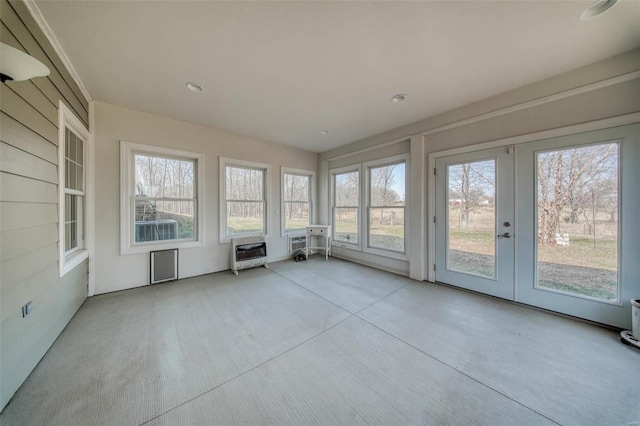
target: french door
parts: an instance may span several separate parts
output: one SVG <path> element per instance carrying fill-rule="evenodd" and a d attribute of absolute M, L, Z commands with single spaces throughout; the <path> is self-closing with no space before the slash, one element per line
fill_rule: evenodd
<path fill-rule="evenodd" d="M 619 327 L 628 327 L 631 320 L 629 300 L 640 296 L 640 224 L 639 217 L 640 150 L 639 125 L 631 125 L 494 149 L 436 158 L 436 280 L 491 295 Z"/>
<path fill-rule="evenodd" d="M 513 176 L 514 166 L 512 148 L 501 148 L 440 158 L 436 160 L 436 276 L 439 281 L 503 298 L 514 299 L 514 246 L 513 229 L 514 205 L 513 201 L 514 183 Z"/>

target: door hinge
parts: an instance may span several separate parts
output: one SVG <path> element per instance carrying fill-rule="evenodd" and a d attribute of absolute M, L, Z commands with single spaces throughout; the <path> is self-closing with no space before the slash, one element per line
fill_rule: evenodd
<path fill-rule="evenodd" d="M 435 175 L 437 175 L 437 171 L 436 170 L 438 169 L 434 168 L 433 173 Z"/>
<path fill-rule="evenodd" d="M 436 265 L 434 262 L 433 269 L 435 272 L 436 270 Z"/>

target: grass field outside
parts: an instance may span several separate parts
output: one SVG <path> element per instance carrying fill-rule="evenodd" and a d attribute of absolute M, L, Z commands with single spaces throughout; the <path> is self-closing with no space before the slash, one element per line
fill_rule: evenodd
<path fill-rule="evenodd" d="M 617 233 L 617 223 L 609 221 L 606 216 L 596 222 L 594 239 L 593 228 L 589 229 L 582 223 L 572 223 L 563 222 L 560 226 L 560 234 L 569 234 L 569 246 L 554 244 L 537 244 L 538 264 L 538 286 L 546 288 L 610 300 L 617 298 L 617 270 L 618 246 L 616 237 Z M 468 228 L 460 229 L 461 222 L 455 212 L 456 206 L 450 206 L 449 255 L 449 267 L 458 271 L 494 277 L 494 263 L 496 236 L 493 212 L 493 208 L 489 206 L 479 208 L 471 214 Z"/>

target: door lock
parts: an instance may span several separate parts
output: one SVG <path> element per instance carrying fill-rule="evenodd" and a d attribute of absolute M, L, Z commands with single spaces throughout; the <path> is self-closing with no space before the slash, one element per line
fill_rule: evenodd
<path fill-rule="evenodd" d="M 499 238 L 511 238 L 511 234 L 508 232 L 503 233 L 505 234 L 500 234 L 496 236 Z"/>

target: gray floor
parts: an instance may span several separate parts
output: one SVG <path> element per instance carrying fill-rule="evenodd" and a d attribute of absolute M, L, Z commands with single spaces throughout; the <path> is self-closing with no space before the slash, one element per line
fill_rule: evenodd
<path fill-rule="evenodd" d="M 617 333 L 580 322 L 447 287 L 420 282 L 335 259 L 315 257 L 305 263 L 283 262 L 241 272 L 238 277 L 226 272 L 90 298 L 0 416 L 1 425 L 142 425 L 237 424 L 499 424 L 638 425 L 640 421 L 640 351 L 621 345 Z"/>

